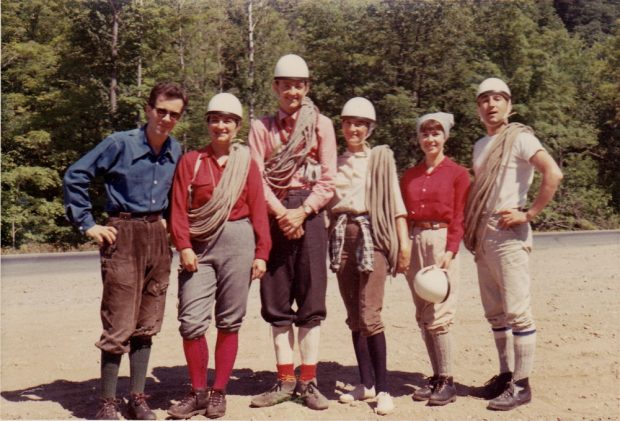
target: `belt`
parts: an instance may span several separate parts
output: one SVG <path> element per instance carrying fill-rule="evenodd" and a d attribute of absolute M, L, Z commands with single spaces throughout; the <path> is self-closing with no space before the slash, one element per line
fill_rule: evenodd
<path fill-rule="evenodd" d="M 449 224 L 444 222 L 426 221 L 414 221 L 412 225 L 413 227 L 418 228 L 424 230 L 433 229 L 431 230 L 436 230 L 444 228 L 448 228 Z"/>
<path fill-rule="evenodd" d="M 159 221 L 162 217 L 162 212 L 147 212 L 139 213 L 141 212 L 136 213 L 126 212 L 113 212 L 109 214 L 110 217 L 117 218 L 125 220 L 142 220 L 148 222 L 154 222 Z"/>

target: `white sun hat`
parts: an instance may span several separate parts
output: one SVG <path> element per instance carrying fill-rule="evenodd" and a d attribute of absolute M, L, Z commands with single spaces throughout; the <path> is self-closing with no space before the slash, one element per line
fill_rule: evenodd
<path fill-rule="evenodd" d="M 414 280 L 414 290 L 417 295 L 426 301 L 433 303 L 442 303 L 447 299 L 450 293 L 450 284 L 448 275 L 446 270 L 441 269 L 434 265 L 433 265 L 420 269 L 416 274 Z"/>

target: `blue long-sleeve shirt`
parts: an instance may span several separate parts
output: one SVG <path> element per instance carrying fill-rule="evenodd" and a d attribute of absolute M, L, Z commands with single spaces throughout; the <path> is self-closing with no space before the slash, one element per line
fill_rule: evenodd
<path fill-rule="evenodd" d="M 64 178 L 64 201 L 67 218 L 83 232 L 94 226 L 95 222 L 92 212 L 92 206 L 88 191 L 91 181 L 97 176 L 103 176 L 107 198 L 105 210 L 109 212 L 129 212 L 140 213 L 165 211 L 169 203 L 169 194 L 176 165 L 182 153 L 181 146 L 174 138 L 168 137 L 157 156 L 148 144 L 145 132 L 146 126 L 141 128 L 112 134 L 67 169 Z"/>

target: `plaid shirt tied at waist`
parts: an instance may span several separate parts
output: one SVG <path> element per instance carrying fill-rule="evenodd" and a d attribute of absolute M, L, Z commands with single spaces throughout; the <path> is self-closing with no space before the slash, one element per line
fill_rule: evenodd
<path fill-rule="evenodd" d="M 341 265 L 341 255 L 345 240 L 345 236 L 346 226 L 349 218 L 360 226 L 362 237 L 362 241 L 358 243 L 356 254 L 358 265 L 358 270 L 363 273 L 369 273 L 373 271 L 374 265 L 374 244 L 372 238 L 370 223 L 368 215 L 351 215 L 344 213 L 339 215 L 336 221 L 335 226 L 331 234 L 329 251 L 330 253 L 330 269 L 334 272 L 338 271 Z"/>

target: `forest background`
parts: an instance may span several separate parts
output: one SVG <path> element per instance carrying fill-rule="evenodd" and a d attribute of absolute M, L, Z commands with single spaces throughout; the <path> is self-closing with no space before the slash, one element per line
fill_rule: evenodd
<path fill-rule="evenodd" d="M 379 125 L 369 142 L 392 146 L 400 172 L 422 157 L 413 139 L 416 116 L 438 110 L 454 113 L 456 124 L 447 144 L 447 154 L 470 168 L 472 145 L 484 133 L 473 102 L 476 85 L 491 75 L 505 79 L 512 89 L 515 114 L 512 120 L 531 125 L 566 175 L 553 203 L 538 218 L 534 225 L 539 230 L 609 229 L 620 225 L 620 0 L 525 0 L 503 1 L 467 0 L 287 0 L 2 0 L 2 188 L 1 239 L 3 252 L 74 248 L 87 241 L 65 221 L 62 199 L 62 177 L 67 167 L 113 131 L 138 127 L 144 120 L 143 105 L 154 82 L 166 79 L 180 83 L 189 91 L 190 106 L 173 133 L 188 150 L 206 143 L 205 111 L 209 98 L 217 92 L 232 92 L 242 100 L 250 117 L 275 112 L 278 104 L 270 88 L 275 61 L 286 52 L 300 54 L 309 64 L 312 80 L 310 96 L 339 129 L 339 113 L 345 101 L 354 96 L 365 96 L 375 104 Z M 101 220 L 105 197 L 99 180 L 91 191 L 96 217 Z M 249 124 L 246 118 L 241 135 L 246 136 Z"/>

